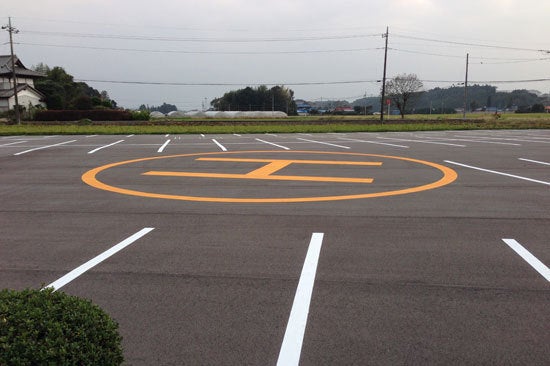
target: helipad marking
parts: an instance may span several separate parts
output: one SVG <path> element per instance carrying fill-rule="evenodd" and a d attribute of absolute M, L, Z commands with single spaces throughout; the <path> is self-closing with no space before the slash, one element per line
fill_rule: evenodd
<path fill-rule="evenodd" d="M 383 197 L 413 193 L 442 187 L 453 182 L 457 177 L 457 173 L 452 169 L 442 165 L 431 162 L 404 157 L 370 154 L 339 152 L 305 151 L 235 151 L 233 152 L 221 152 L 199 153 L 152 157 L 131 160 L 113 163 L 95 168 L 83 174 L 82 179 L 86 184 L 96 188 L 116 193 L 142 197 L 201 202 L 253 203 L 285 203 L 331 201 L 357 199 Z M 246 154 L 304 154 L 333 155 L 389 159 L 393 159 L 428 166 L 439 170 L 443 175 L 439 180 L 426 184 L 396 190 L 354 194 L 326 196 L 276 198 L 272 197 L 257 198 L 237 197 L 227 197 L 190 196 L 139 191 L 110 185 L 102 182 L 97 178 L 98 174 L 109 169 L 125 165 L 161 159 L 168 159 L 190 157 L 200 157 L 217 155 Z M 258 159 L 265 161 L 273 162 L 273 159 Z M 345 163 L 354 163 L 352 162 L 341 161 Z"/>
<path fill-rule="evenodd" d="M 381 166 L 383 162 L 360 162 L 338 161 L 306 160 L 290 160 L 268 159 L 245 159 L 223 158 L 199 158 L 195 160 L 202 161 L 233 162 L 258 163 L 269 163 L 262 167 L 246 174 L 199 173 L 193 172 L 155 171 L 150 171 L 142 174 L 144 175 L 153 176 L 195 177 L 206 178 L 235 179 L 249 179 L 272 180 L 303 181 L 331 182 L 350 183 L 372 183 L 374 179 L 368 178 L 347 178 L 335 177 L 313 176 L 302 176 L 272 175 L 276 172 L 292 164 L 309 164 L 332 165 L 345 165 L 368 166 Z"/>

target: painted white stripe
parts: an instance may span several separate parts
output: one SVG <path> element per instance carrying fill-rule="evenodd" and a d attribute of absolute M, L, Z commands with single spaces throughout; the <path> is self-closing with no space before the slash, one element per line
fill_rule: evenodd
<path fill-rule="evenodd" d="M 200 136 L 204 138 L 206 136 L 204 134 L 200 134 Z"/>
<path fill-rule="evenodd" d="M 215 139 L 212 139 L 213 142 L 223 151 L 227 151 L 227 149 Z"/>
<path fill-rule="evenodd" d="M 30 152 L 49 148 L 71 143 L 74 142 L 78 141 L 76 140 L 72 140 L 68 141 L 56 144 L 50 145 L 34 148 L 20 152 L 14 154 L 15 156 L 25 154 Z"/>
<path fill-rule="evenodd" d="M 456 165 L 468 168 L 486 172 L 511 177 L 524 180 L 542 184 L 546 185 L 550 185 L 550 182 L 542 181 L 529 178 L 510 174 L 496 171 L 477 167 L 459 163 L 447 160 L 445 160 L 445 162 Z"/>
<path fill-rule="evenodd" d="M 131 134 L 126 136 L 127 138 L 135 136 L 133 135 L 135 134 Z"/>
<path fill-rule="evenodd" d="M 501 239 L 528 263 L 548 281 L 550 282 L 550 269 L 514 239 Z"/>
<path fill-rule="evenodd" d="M 84 136 L 87 138 L 95 137 L 99 135 L 87 135 L 89 136 Z"/>
<path fill-rule="evenodd" d="M 2 146 L 8 146 L 18 144 L 25 143 L 29 141 L 15 141 L 17 142 L 13 142 L 5 144 L 0 145 L 0 146 L 4 147 Z"/>
<path fill-rule="evenodd" d="M 538 141 L 520 138 L 516 138 L 492 137 L 487 137 L 479 136 L 479 138 L 485 139 L 496 140 L 514 141 L 525 142 L 542 143 L 546 144 L 550 143 L 550 141 Z M 465 137 L 468 138 L 476 137 L 478 136 L 468 136 L 470 137 Z M 461 138 L 466 136 L 455 136 Z"/>
<path fill-rule="evenodd" d="M 477 143 L 493 144 L 504 145 L 517 146 L 521 146 L 521 144 L 511 143 L 502 142 L 488 141 L 483 140 L 480 138 L 476 139 L 472 139 L 454 138 L 456 139 L 437 137 L 432 137 L 416 136 L 414 137 L 423 138 L 428 138 L 437 140 L 454 141 L 472 142 Z"/>
<path fill-rule="evenodd" d="M 315 143 L 331 146 L 347 149 L 350 149 L 350 147 L 346 146 L 338 145 L 325 142 L 318 141 L 306 139 L 301 138 L 297 138 L 298 140 L 302 140 L 303 141 Z"/>
<path fill-rule="evenodd" d="M 158 150 L 157 152 L 161 153 L 162 152 L 163 152 L 166 147 L 170 142 L 172 140 L 168 139 Z"/>
<path fill-rule="evenodd" d="M 449 143 L 438 142 L 430 141 L 424 141 L 408 139 L 390 138 L 380 137 L 376 137 L 379 139 L 392 140 L 399 141 L 412 142 L 430 144 L 434 144 L 451 146 L 462 147 L 466 147 L 466 145 L 455 144 Z"/>
<path fill-rule="evenodd" d="M 528 159 L 523 158 L 519 158 L 519 160 L 530 162 L 531 162 L 544 165 L 549 165 L 550 167 L 550 163 L 539 161 Z"/>
<path fill-rule="evenodd" d="M 318 262 L 324 233 L 313 233 L 311 239 L 301 274 L 287 326 L 277 362 L 277 366 L 289 366 L 298 365 L 306 326 Z"/>
<path fill-rule="evenodd" d="M 409 146 L 393 144 L 389 143 L 378 142 L 365 140 L 356 139 L 346 138 L 341 137 L 338 139 L 349 141 L 361 142 L 374 144 L 385 145 L 389 146 L 405 148 L 409 148 Z"/>
<path fill-rule="evenodd" d="M 232 134 L 237 137 L 241 137 L 241 135 L 239 134 Z"/>
<path fill-rule="evenodd" d="M 169 134 L 166 134 L 165 137 L 169 137 Z"/>
<path fill-rule="evenodd" d="M 105 260 L 139 239 L 153 230 L 155 228 L 144 228 L 136 233 L 104 252 L 88 261 L 52 283 L 46 286 L 45 288 L 52 288 L 56 291 L 65 285 L 81 275 L 87 271 Z"/>
<path fill-rule="evenodd" d="M 276 137 L 278 137 L 278 135 L 270 133 L 265 133 L 265 135 Z"/>
<path fill-rule="evenodd" d="M 99 147 L 88 152 L 88 154 L 92 154 L 98 151 L 111 146 L 115 145 L 124 141 L 125 140 L 119 140 L 115 142 L 110 144 Z"/>
<path fill-rule="evenodd" d="M 280 145 L 276 144 L 271 142 L 265 141 L 261 139 L 256 138 L 255 140 L 256 140 L 263 143 L 278 147 L 286 150 L 290 150 L 290 148 Z"/>

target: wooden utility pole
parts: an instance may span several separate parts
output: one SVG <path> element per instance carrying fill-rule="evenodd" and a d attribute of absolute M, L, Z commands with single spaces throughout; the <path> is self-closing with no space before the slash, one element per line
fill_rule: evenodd
<path fill-rule="evenodd" d="M 21 123 L 20 118 L 19 107 L 17 87 L 17 83 L 15 67 L 15 59 L 13 49 L 13 40 L 12 33 L 18 33 L 19 31 L 11 25 L 11 17 L 8 17 L 8 26 L 2 26 L 2 29 L 7 30 L 9 33 L 10 44 L 11 60 L 12 77 L 13 81 L 13 86 L 15 102 L 15 115 L 16 123 L 19 124 Z"/>
<path fill-rule="evenodd" d="M 389 31 L 389 27 L 387 27 L 386 31 L 387 32 L 381 36 L 385 38 L 385 48 L 384 59 L 383 76 L 382 83 L 381 104 L 381 108 L 380 121 L 383 122 L 384 118 L 385 96 L 386 77 L 387 61 L 388 39 Z"/>
<path fill-rule="evenodd" d="M 466 60 L 466 71 L 465 75 L 464 92 L 463 111 L 463 119 L 467 118 L 466 117 L 467 99 L 467 92 L 468 78 L 469 58 L 469 53 L 467 53 Z"/>

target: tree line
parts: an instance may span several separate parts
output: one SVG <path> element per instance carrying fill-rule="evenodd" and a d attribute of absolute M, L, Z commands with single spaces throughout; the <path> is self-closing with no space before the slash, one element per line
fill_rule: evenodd
<path fill-rule="evenodd" d="M 109 97 L 107 91 L 99 91 L 83 82 L 75 82 L 73 76 L 69 74 L 61 67 L 57 66 L 52 68 L 40 62 L 33 70 L 43 73 L 46 77 L 37 79 L 34 84 L 36 89 L 45 95 L 45 99 L 48 109 L 55 110 L 65 110 L 74 109 L 79 110 L 102 109 L 112 109 L 117 107 L 117 103 Z"/>
<path fill-rule="evenodd" d="M 291 115 L 296 115 L 296 104 L 294 100 L 294 91 L 283 86 L 275 86 L 269 89 L 264 85 L 255 88 L 249 87 L 242 89 L 227 92 L 222 97 L 214 99 L 210 103 L 213 109 L 220 111 L 281 111 Z"/>

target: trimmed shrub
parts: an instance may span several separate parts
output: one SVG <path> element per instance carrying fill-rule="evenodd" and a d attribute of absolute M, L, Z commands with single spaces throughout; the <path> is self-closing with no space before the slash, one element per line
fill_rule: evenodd
<path fill-rule="evenodd" d="M 52 110 L 40 111 L 35 114 L 35 121 L 76 121 L 84 119 L 89 119 L 95 121 L 124 121 L 131 120 L 132 116 L 129 111 L 121 110 L 98 109 L 94 110 Z"/>
<path fill-rule="evenodd" d="M 121 337 L 118 333 L 118 324 L 114 321 L 101 309 L 87 300 L 48 289 L 42 291 L 29 289 L 21 291 L 5 290 L 0 291 L 0 365 L 120 365 L 123 361 Z"/>

